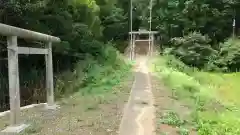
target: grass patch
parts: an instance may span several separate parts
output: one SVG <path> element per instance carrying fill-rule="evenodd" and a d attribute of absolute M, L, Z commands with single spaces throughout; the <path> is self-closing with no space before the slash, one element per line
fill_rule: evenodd
<path fill-rule="evenodd" d="M 240 77 L 240 73 L 230 73 L 226 74 L 222 73 L 214 73 L 200 72 L 196 72 L 194 75 L 195 78 L 200 81 L 203 85 L 207 85 L 213 87 L 213 89 L 217 95 L 217 97 L 222 103 L 227 104 L 233 104 L 239 106 L 240 104 L 240 100 L 238 95 L 240 94 L 240 90 L 239 92 L 240 86 L 239 87 Z"/>
<path fill-rule="evenodd" d="M 165 58 L 165 56 L 156 58 L 152 62 L 151 69 L 157 76 L 161 77 L 164 82 L 167 86 L 173 90 L 179 100 L 188 104 L 192 110 L 192 121 L 194 125 L 197 130 L 199 135 L 222 135 L 224 134 L 229 135 L 233 135 L 240 134 L 240 121 L 239 117 L 240 115 L 238 103 L 239 103 L 239 99 L 237 98 L 237 94 L 239 93 L 237 84 L 238 78 L 238 73 L 228 74 L 217 74 L 200 72 L 194 69 L 183 68 L 184 70 L 179 70 L 174 66 L 166 62 L 170 58 Z M 187 73 L 185 70 L 188 70 Z"/>

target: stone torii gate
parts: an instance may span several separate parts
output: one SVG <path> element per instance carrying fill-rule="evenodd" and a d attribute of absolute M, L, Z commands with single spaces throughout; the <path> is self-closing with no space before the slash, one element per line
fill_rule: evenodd
<path fill-rule="evenodd" d="M 132 31 L 134 32 L 129 32 L 130 35 L 132 35 L 130 39 L 130 60 L 133 60 L 135 58 L 135 54 L 136 42 L 147 41 L 148 41 L 148 56 L 151 56 L 153 51 L 154 42 L 155 40 L 154 35 L 158 33 L 157 31 Z M 136 37 L 140 35 L 147 35 L 150 37 L 146 40 L 147 39 L 142 39 L 142 40 Z"/>
<path fill-rule="evenodd" d="M 47 109 L 55 109 L 56 107 L 55 103 L 54 102 L 54 92 L 53 75 L 52 52 L 52 43 L 55 42 L 60 42 L 60 38 L 28 30 L 15 27 L 7 25 L 0 23 L 0 35 L 5 36 L 7 37 L 8 59 L 8 66 L 9 86 L 10 108 L 10 126 L 1 132 L 0 133 L 4 134 L 8 134 L 13 133 L 13 134 L 18 133 L 25 129 L 28 125 L 24 124 L 20 122 L 20 106 L 19 75 L 18 58 L 18 54 L 38 54 L 45 55 L 46 67 L 46 73 L 47 105 Z M 46 48 L 42 48 L 22 47 L 18 47 L 17 40 L 18 38 L 29 39 L 45 42 L 46 44 Z"/>

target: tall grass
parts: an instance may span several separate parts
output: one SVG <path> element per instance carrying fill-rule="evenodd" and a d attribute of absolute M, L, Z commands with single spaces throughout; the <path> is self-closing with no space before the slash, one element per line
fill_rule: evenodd
<path fill-rule="evenodd" d="M 210 85 L 202 82 L 209 80 L 198 81 L 202 79 L 195 77 L 196 74 L 201 72 L 195 69 L 191 69 L 191 68 L 184 65 L 176 59 L 172 57 L 164 56 L 163 57 L 159 57 L 153 60 L 151 66 L 153 71 L 160 77 L 164 80 L 165 84 L 175 92 L 179 100 L 184 101 L 190 105 L 192 109 L 192 118 L 199 135 L 235 135 L 240 134 L 240 117 L 239 107 L 233 105 L 225 104 L 219 97 L 216 90 L 213 89 L 217 88 Z M 203 79 L 211 79 L 208 75 L 208 78 Z M 169 59 L 173 60 L 170 63 Z M 231 93 L 231 90 L 228 91 Z"/>

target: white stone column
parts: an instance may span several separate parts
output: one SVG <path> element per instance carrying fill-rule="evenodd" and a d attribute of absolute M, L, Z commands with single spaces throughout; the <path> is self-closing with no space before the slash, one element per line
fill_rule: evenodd
<path fill-rule="evenodd" d="M 29 126 L 30 125 L 22 124 L 20 122 L 20 96 L 19 75 L 18 56 L 18 55 L 17 36 L 9 36 L 7 37 L 8 53 L 8 66 L 9 84 L 9 88 L 10 106 L 10 125 L 5 129 L 0 132 L 0 134 L 4 134 L 4 135 L 20 133 L 23 130 Z"/>
<path fill-rule="evenodd" d="M 151 37 L 152 37 L 151 42 L 152 40 L 151 49 L 151 56 L 152 56 L 154 49 L 153 51 L 154 47 L 154 42 L 155 44 L 154 39 L 155 41 L 154 36 L 154 34 L 152 34 Z"/>
<path fill-rule="evenodd" d="M 47 106 L 50 107 L 50 108 L 55 106 L 54 101 L 54 90 L 53 75 L 53 71 L 52 56 L 52 43 L 50 42 L 47 43 L 48 54 L 45 55 L 46 69 L 46 80 L 47 96 Z"/>
<path fill-rule="evenodd" d="M 148 52 L 148 56 L 151 56 L 151 34 L 149 32 L 149 37 L 148 41 L 149 39 Z"/>
<path fill-rule="evenodd" d="M 17 41 L 17 37 L 15 36 L 9 36 L 8 38 L 7 36 L 8 52 L 8 67 L 9 83 L 9 87 L 10 105 L 10 124 L 13 126 L 19 125 L 20 123 L 19 119 L 20 115 L 20 96 L 19 83 L 19 79 L 18 62 L 18 54 Z"/>
<path fill-rule="evenodd" d="M 132 61 L 135 57 L 135 47 L 136 39 L 136 35 L 134 33 L 133 38 L 133 43 L 132 48 L 133 46 L 132 57 Z"/>
<path fill-rule="evenodd" d="M 132 60 L 132 35 L 130 35 L 130 40 L 129 45 L 130 49 L 129 54 L 129 59 Z"/>

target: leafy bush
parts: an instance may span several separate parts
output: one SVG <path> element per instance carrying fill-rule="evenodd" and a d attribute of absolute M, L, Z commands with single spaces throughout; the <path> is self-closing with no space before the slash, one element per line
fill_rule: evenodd
<path fill-rule="evenodd" d="M 122 57 L 118 52 L 112 45 L 113 44 L 109 43 L 107 45 L 101 45 L 105 47 L 99 52 L 100 54 L 97 59 L 93 56 L 89 54 L 84 60 L 79 61 L 75 65 L 75 67 L 73 71 L 67 71 L 57 76 L 56 83 L 56 89 L 55 89 L 57 97 L 61 97 L 79 91 L 79 89 L 87 87 L 89 88 L 93 88 L 101 85 L 106 83 L 112 86 L 113 85 L 119 82 L 120 78 L 121 77 L 126 73 L 128 72 L 131 66 L 131 65 L 124 61 Z M 92 92 L 92 89 L 88 90 L 84 89 L 81 93 L 85 93 Z M 110 77 L 114 78 L 112 80 L 106 79 L 106 77 Z"/>
<path fill-rule="evenodd" d="M 189 67 L 186 65 L 181 61 L 174 56 L 172 55 L 167 54 L 167 52 L 164 52 L 164 56 L 163 56 L 166 61 L 167 62 L 165 62 L 167 66 L 171 67 L 179 71 L 189 74 L 193 72 L 194 70 L 198 70 L 197 69 Z"/>
<path fill-rule="evenodd" d="M 229 69 L 231 71 L 235 71 L 240 69 L 240 39 L 228 39 L 227 41 L 221 44 L 220 45 L 220 51 L 219 58 L 217 62 L 217 64 L 221 67 L 225 69 Z"/>
<path fill-rule="evenodd" d="M 200 33 L 194 32 L 188 35 L 183 37 L 179 37 L 171 39 L 172 48 L 170 51 L 170 53 L 174 55 L 186 64 L 188 65 L 197 67 L 201 68 L 205 67 L 203 66 L 208 63 L 211 56 L 216 54 L 216 51 L 212 48 L 210 44 L 209 44 L 211 40 L 206 36 L 201 35 Z"/>
<path fill-rule="evenodd" d="M 179 115 L 176 113 L 172 111 L 167 111 L 169 112 L 164 113 L 162 117 L 161 116 L 161 121 L 159 121 L 163 124 L 165 124 L 173 126 L 179 127 L 185 123 L 185 121 L 181 119 Z"/>

